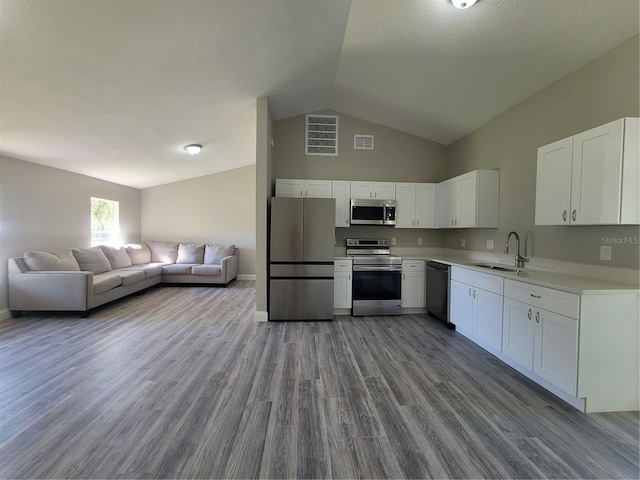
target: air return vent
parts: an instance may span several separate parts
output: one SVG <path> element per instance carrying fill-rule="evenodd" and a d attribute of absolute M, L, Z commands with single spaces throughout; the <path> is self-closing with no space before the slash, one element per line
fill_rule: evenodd
<path fill-rule="evenodd" d="M 305 144 L 305 155 L 313 155 L 338 156 L 338 116 L 332 115 L 320 115 L 306 114 L 306 121 Z"/>
<path fill-rule="evenodd" d="M 374 150 L 374 135 L 367 135 L 355 134 L 354 137 L 354 149 L 361 149 Z"/>

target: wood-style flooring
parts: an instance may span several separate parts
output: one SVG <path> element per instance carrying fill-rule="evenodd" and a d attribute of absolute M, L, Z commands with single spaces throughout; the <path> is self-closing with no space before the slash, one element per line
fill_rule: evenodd
<path fill-rule="evenodd" d="M 254 323 L 255 295 L 252 282 L 239 281 L 225 289 L 206 287 L 160 287 L 101 308 L 84 320 L 76 314 L 26 313 L 23 318 L 0 321 L 0 478 L 588 478 L 639 478 L 639 413 L 583 414 L 552 396 L 469 341 L 425 314 L 396 317 L 338 317 L 332 322 Z"/>

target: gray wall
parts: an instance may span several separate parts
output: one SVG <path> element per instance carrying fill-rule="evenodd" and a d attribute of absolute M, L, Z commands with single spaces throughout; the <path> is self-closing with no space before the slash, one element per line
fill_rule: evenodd
<path fill-rule="evenodd" d="M 307 156 L 304 152 L 305 115 L 274 122 L 274 168 L 275 178 L 287 178 L 411 182 L 438 182 L 446 178 L 445 163 L 446 146 L 428 140 L 331 110 L 316 113 L 339 115 L 339 145 L 337 157 L 323 156 Z M 418 238 L 423 238 L 423 246 L 438 246 L 442 244 L 442 233 L 434 230 L 414 229 L 391 229 L 383 227 L 361 227 L 336 228 L 337 245 L 344 245 L 344 240 L 349 237 L 368 238 L 396 238 L 398 247 L 413 247 L 418 245 Z M 375 135 L 374 150 L 354 150 L 353 145 L 354 134 Z"/>
<path fill-rule="evenodd" d="M 7 258 L 23 255 L 24 251 L 37 250 L 64 249 L 90 246 L 90 196 L 119 201 L 120 231 L 122 241 L 126 243 L 140 242 L 141 209 L 140 190 L 53 168 L 22 161 L 0 155 L 0 281 L 0 311 L 7 308 Z"/>
<path fill-rule="evenodd" d="M 497 252 L 501 253 L 506 233 L 510 230 L 517 230 L 521 237 L 527 236 L 527 256 L 532 256 L 583 263 L 632 268 L 638 268 L 638 245 L 627 244 L 613 245 L 612 262 L 599 261 L 599 252 L 603 237 L 638 237 L 639 226 L 616 226 L 534 227 L 536 168 L 536 151 L 538 147 L 625 116 L 640 117 L 639 78 L 639 38 L 636 36 L 570 75 L 546 88 L 449 147 L 446 156 L 447 176 L 453 176 L 476 169 L 500 168 L 500 229 L 450 230 L 445 235 L 445 247 L 460 248 L 462 238 L 466 239 L 466 249 L 486 251 L 486 240 L 494 239 Z"/>
<path fill-rule="evenodd" d="M 256 223 L 255 208 L 256 186 L 256 172 L 255 165 L 232 170 L 142 190 L 141 200 L 142 222 L 142 241 L 155 240 L 212 243 L 233 243 L 240 249 L 239 266 L 239 274 L 255 275 L 256 247 Z"/>

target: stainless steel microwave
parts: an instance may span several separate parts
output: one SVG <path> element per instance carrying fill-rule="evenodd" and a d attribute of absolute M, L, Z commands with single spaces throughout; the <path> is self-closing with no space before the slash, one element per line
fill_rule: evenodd
<path fill-rule="evenodd" d="M 396 204 L 395 200 L 359 199 L 351 199 L 350 225 L 385 225 L 394 226 L 396 223 Z"/>

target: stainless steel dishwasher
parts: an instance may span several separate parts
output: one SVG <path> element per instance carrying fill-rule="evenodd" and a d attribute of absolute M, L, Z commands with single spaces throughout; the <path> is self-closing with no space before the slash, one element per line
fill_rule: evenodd
<path fill-rule="evenodd" d="M 455 329 L 455 325 L 449 321 L 449 295 L 450 267 L 449 265 L 433 261 L 427 261 L 426 282 L 426 295 L 427 311 L 433 316 L 443 321 L 448 328 Z"/>

